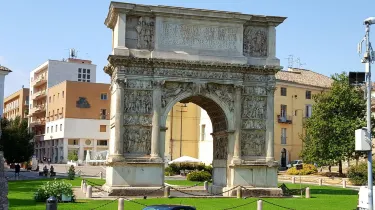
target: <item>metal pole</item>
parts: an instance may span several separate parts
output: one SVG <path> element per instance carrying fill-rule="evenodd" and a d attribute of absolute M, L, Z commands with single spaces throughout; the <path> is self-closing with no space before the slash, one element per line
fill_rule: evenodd
<path fill-rule="evenodd" d="M 370 25 L 366 23 L 366 53 L 368 57 L 365 66 L 366 66 L 367 86 L 367 123 L 368 137 L 371 145 L 372 140 L 371 135 L 371 69 L 372 55 L 370 43 L 369 39 Z M 372 163 L 372 150 L 371 148 L 368 152 L 368 187 L 369 191 L 368 192 L 369 210 L 373 210 L 373 184 Z"/>
<path fill-rule="evenodd" d="M 180 158 L 182 155 L 182 112 L 183 114 L 182 110 L 182 106 L 181 105 L 181 109 L 180 116 L 181 114 L 180 119 Z"/>

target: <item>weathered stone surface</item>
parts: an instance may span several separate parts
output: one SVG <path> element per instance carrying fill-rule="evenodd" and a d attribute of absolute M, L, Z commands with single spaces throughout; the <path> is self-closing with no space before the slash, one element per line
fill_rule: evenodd
<path fill-rule="evenodd" d="M 4 164 L 4 156 L 2 151 L 0 151 L 0 190 L 0 210 L 8 210 L 8 206 L 9 206 L 7 195 L 8 195 L 8 185 L 7 181 L 5 177 Z"/>

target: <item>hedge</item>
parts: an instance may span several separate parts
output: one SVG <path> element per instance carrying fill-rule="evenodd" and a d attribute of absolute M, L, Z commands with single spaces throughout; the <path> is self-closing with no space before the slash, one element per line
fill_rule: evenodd
<path fill-rule="evenodd" d="M 289 168 L 286 172 L 288 175 L 308 175 L 317 173 L 317 169 L 314 165 L 310 164 L 303 164 L 303 168 L 301 170 L 297 170 L 296 167 Z"/>

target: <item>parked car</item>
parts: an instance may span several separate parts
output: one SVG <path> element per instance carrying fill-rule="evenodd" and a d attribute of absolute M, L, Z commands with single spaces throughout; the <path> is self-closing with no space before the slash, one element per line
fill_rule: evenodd
<path fill-rule="evenodd" d="M 142 209 L 145 210 L 196 210 L 196 208 L 191 206 L 174 205 L 151 205 L 153 206 L 148 206 Z"/>
<path fill-rule="evenodd" d="M 368 208 L 368 187 L 366 186 L 361 186 L 358 194 L 358 201 L 357 210 L 367 210 Z M 373 203 L 375 203 L 375 199 L 373 197 Z M 375 190 L 375 187 L 373 187 L 373 190 Z"/>
<path fill-rule="evenodd" d="M 288 164 L 287 163 L 287 168 L 290 168 L 298 164 L 303 164 L 303 161 L 301 160 L 295 160 L 293 161 Z"/>

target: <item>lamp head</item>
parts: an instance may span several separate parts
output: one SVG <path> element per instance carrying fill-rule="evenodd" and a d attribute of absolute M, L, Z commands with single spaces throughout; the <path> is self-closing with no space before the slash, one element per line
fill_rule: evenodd
<path fill-rule="evenodd" d="M 375 17 L 370 17 L 364 20 L 364 25 L 370 25 L 375 24 Z"/>

